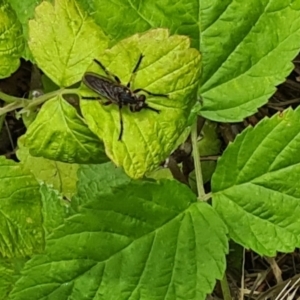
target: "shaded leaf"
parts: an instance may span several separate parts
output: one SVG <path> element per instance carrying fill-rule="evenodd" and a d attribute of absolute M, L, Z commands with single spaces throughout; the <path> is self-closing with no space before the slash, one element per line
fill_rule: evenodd
<path fill-rule="evenodd" d="M 4 299 L 2 300 L 8 299 L 8 295 L 12 290 L 15 284 L 15 283 L 20 276 L 20 273 L 27 259 L 23 258 L 18 258 L 8 259 L 0 258 L 0 299 Z"/>
<path fill-rule="evenodd" d="M 38 183 L 29 171 L 25 170 L 18 164 L 12 161 L 6 159 L 0 156 L 0 244 L 0 252 L 3 257 L 24 257 L 41 251 L 44 245 L 42 224 L 41 207 L 41 202 Z"/>

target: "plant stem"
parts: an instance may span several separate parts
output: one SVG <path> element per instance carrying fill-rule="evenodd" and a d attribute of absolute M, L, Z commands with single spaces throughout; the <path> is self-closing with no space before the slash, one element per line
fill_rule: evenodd
<path fill-rule="evenodd" d="M 0 91 L 0 97 L 4 102 L 9 103 L 3 107 L 0 108 L 0 116 L 4 115 L 8 112 L 16 110 L 14 109 L 22 108 L 22 110 L 18 112 L 21 114 L 27 112 L 36 107 L 51 99 L 58 95 L 69 94 L 78 94 L 80 90 L 76 89 L 69 89 L 61 88 L 61 89 L 42 95 L 39 97 L 32 99 L 28 99 L 20 98 L 8 95 Z"/>
<path fill-rule="evenodd" d="M 26 99 L 22 98 L 19 98 L 14 96 L 8 95 L 0 91 L 0 99 L 7 103 L 12 103 L 22 100 L 24 101 Z"/>
<path fill-rule="evenodd" d="M 197 186 L 198 196 L 198 200 L 203 201 L 205 201 L 206 197 L 204 188 L 203 184 L 203 180 L 201 166 L 200 159 L 200 155 L 197 144 L 197 119 L 192 128 L 191 135 L 193 152 L 193 156 L 195 169 L 196 180 Z"/>
<path fill-rule="evenodd" d="M 11 103 L 5 106 L 0 108 L 0 117 L 11 111 L 13 111 L 19 108 L 25 107 L 24 106 L 24 105 L 23 101 L 27 101 L 26 100 L 20 101 L 19 99 L 18 101 Z"/>
<path fill-rule="evenodd" d="M 226 300 L 232 300 L 232 299 L 228 283 L 227 278 L 225 273 L 223 277 L 223 279 L 219 282 L 221 283 L 221 287 L 223 295 L 223 299 Z"/>
<path fill-rule="evenodd" d="M 64 89 L 60 89 L 55 91 L 39 96 L 41 97 L 36 98 L 31 100 L 28 105 L 24 106 L 24 107 L 19 113 L 21 114 L 33 108 L 42 104 L 48 100 L 60 94 L 64 91 Z"/>

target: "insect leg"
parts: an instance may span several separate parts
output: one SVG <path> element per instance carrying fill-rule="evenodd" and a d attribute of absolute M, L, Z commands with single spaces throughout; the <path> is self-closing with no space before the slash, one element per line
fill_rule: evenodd
<path fill-rule="evenodd" d="M 122 109 L 122 103 L 120 103 L 119 106 L 119 112 L 120 128 L 120 132 L 118 140 L 119 142 L 122 138 L 123 132 L 123 124 Z"/>
<path fill-rule="evenodd" d="M 82 96 L 81 99 L 90 100 L 99 100 L 102 98 L 100 97 L 86 97 Z"/>
<path fill-rule="evenodd" d="M 108 76 L 114 78 L 115 81 L 120 84 L 121 82 L 119 78 L 115 75 L 107 70 L 107 69 L 99 60 L 95 59 L 94 58 L 94 62 L 99 65 L 106 74 Z"/>
<path fill-rule="evenodd" d="M 127 83 L 127 87 L 129 88 L 135 74 L 139 67 L 144 56 L 145 55 L 141 54 L 135 67 L 132 72 L 129 82 Z"/>
<path fill-rule="evenodd" d="M 105 106 L 112 104 L 112 102 L 111 101 L 107 101 L 102 104 Z"/>
<path fill-rule="evenodd" d="M 138 69 L 144 56 L 145 55 L 141 54 L 137 63 L 135 67 L 132 72 L 134 74 Z"/>
<path fill-rule="evenodd" d="M 148 109 L 153 111 L 157 113 L 160 113 L 160 110 L 158 110 L 147 105 L 142 108 L 147 109 Z"/>
<path fill-rule="evenodd" d="M 169 98 L 169 95 L 165 94 L 159 94 L 153 93 L 141 88 L 134 90 L 133 93 L 137 93 L 141 91 L 142 91 L 148 94 L 149 95 L 153 96 L 164 97 Z"/>

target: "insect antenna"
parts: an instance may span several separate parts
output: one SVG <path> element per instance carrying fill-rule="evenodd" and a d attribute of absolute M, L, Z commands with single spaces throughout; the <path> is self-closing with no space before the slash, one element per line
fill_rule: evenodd
<path fill-rule="evenodd" d="M 137 89 L 133 91 L 133 93 L 137 93 L 141 91 L 142 91 L 148 94 L 148 95 L 160 97 L 164 97 L 169 98 L 169 95 L 165 94 L 158 94 L 150 92 L 147 90 L 140 88 Z"/>

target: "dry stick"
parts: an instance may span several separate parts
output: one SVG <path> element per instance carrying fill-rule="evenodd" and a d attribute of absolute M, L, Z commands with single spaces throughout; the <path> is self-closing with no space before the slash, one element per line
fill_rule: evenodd
<path fill-rule="evenodd" d="M 240 299 L 243 300 L 244 298 L 244 285 L 245 269 L 245 248 L 243 248 L 243 253 L 242 268 L 241 284 L 241 292 Z"/>
<path fill-rule="evenodd" d="M 282 102 L 271 102 L 266 105 L 270 106 L 285 106 L 287 105 L 300 103 L 300 98 L 297 98 L 289 100 Z"/>
<path fill-rule="evenodd" d="M 6 120 L 5 119 L 5 124 L 7 131 L 9 139 L 12 149 L 13 151 L 15 148 L 15 147 L 12 137 L 8 124 Z"/>

